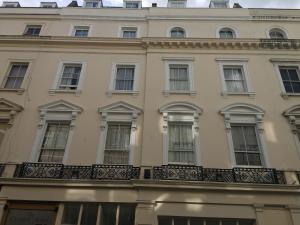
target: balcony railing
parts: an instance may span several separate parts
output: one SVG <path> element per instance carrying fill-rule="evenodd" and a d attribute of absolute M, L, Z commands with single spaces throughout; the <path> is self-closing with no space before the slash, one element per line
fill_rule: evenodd
<path fill-rule="evenodd" d="M 204 168 L 200 166 L 182 165 L 164 165 L 162 166 L 144 169 L 144 179 L 177 181 L 210 182 L 233 183 L 264 184 L 289 184 L 286 179 L 286 175 L 284 171 L 266 168 L 236 168 L 230 169 Z M 103 165 L 81 166 L 76 166 L 59 164 L 45 163 L 24 163 L 16 166 L 14 177 L 19 178 L 59 179 L 88 180 L 135 180 L 140 179 L 140 174 L 141 168 L 130 165 Z M 300 171 L 295 173 L 298 179 L 294 185 L 299 185 L 300 181 Z M 4 169 L 4 165 L 0 165 L 0 174 Z"/>
<path fill-rule="evenodd" d="M 265 48 L 294 48 L 296 49 L 300 47 L 300 39 L 260 39 L 260 47 Z"/>
<path fill-rule="evenodd" d="M 270 184 L 286 184 L 283 172 L 274 169 L 260 168 L 243 168 L 223 169 L 219 169 L 205 168 L 197 166 L 168 165 L 165 165 L 160 167 L 154 167 L 153 172 L 153 178 L 160 180 L 174 180 L 197 181 L 219 182 L 232 183 L 247 183 Z"/>
<path fill-rule="evenodd" d="M 140 168 L 129 165 L 103 165 L 81 166 L 72 166 L 60 164 L 44 163 L 23 163 L 17 167 L 14 176 L 22 178 L 37 178 L 60 179 L 83 179 L 106 180 L 125 180 L 138 179 L 140 172 Z"/>

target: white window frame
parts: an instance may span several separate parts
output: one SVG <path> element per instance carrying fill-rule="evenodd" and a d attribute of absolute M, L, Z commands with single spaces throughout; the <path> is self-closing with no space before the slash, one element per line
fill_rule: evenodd
<path fill-rule="evenodd" d="M 19 93 L 17 94 L 22 94 L 25 90 L 26 85 L 27 87 L 28 81 L 29 79 L 33 69 L 35 60 L 33 59 L 21 59 L 15 58 L 17 59 L 8 59 L 7 63 L 5 64 L 8 65 L 4 68 L 6 68 L 6 72 L 3 71 L 3 74 L 5 74 L 1 86 L 0 91 L 11 91 Z M 12 68 L 12 64 L 14 64 L 15 63 L 28 63 L 28 67 L 22 83 L 19 89 L 12 89 L 4 88 L 7 81 L 8 76 L 9 76 L 11 68 Z"/>
<path fill-rule="evenodd" d="M 297 67 L 298 69 L 299 74 L 298 74 L 300 77 L 300 60 L 288 59 L 279 59 L 273 58 L 269 60 L 271 61 L 269 62 L 273 63 L 274 68 L 278 78 L 281 91 L 281 95 L 284 99 L 288 99 L 291 96 L 300 96 L 300 93 L 287 93 L 285 89 L 285 87 L 283 83 L 280 71 L 280 68 L 281 66 L 286 67 Z"/>
<path fill-rule="evenodd" d="M 43 8 L 58 8 L 58 6 L 56 2 L 40 2 L 40 7 Z"/>
<path fill-rule="evenodd" d="M 65 121 L 70 123 L 70 128 L 68 136 L 63 159 L 62 163 L 64 164 L 67 162 L 71 144 L 75 126 L 75 122 L 77 118 L 78 114 L 80 114 L 83 110 L 82 108 L 73 104 L 63 100 L 59 100 L 39 107 L 40 115 L 40 121 L 38 125 L 38 128 L 35 140 L 33 146 L 29 161 L 32 162 L 38 162 L 40 156 L 41 150 L 42 145 L 48 124 L 51 121 Z"/>
<path fill-rule="evenodd" d="M 84 38 L 84 37 L 80 37 L 76 36 L 75 35 L 77 28 L 88 28 L 88 35 L 86 37 L 90 37 L 91 36 L 91 32 L 92 26 L 90 25 L 72 25 L 70 31 L 70 36 L 71 36 L 79 38 Z"/>
<path fill-rule="evenodd" d="M 134 158 L 137 146 L 137 133 L 138 125 L 137 121 L 140 114 L 141 114 L 142 110 L 137 107 L 121 101 L 113 104 L 102 107 L 98 109 L 100 116 L 101 125 L 100 126 L 100 134 L 98 147 L 96 160 L 96 164 L 103 164 L 104 160 L 104 156 L 106 141 L 108 126 L 109 123 L 119 122 L 122 123 L 130 123 L 131 125 L 130 141 L 129 154 L 129 160 L 128 165 L 134 165 Z"/>
<path fill-rule="evenodd" d="M 91 8 L 89 9 L 96 8 L 101 8 L 102 6 L 102 1 L 100 0 L 85 0 L 84 3 L 84 7 L 87 8 Z M 87 3 L 89 3 L 90 2 L 97 3 L 97 7 L 87 7 Z"/>
<path fill-rule="evenodd" d="M 300 104 L 292 107 L 283 112 L 283 114 L 288 120 L 293 136 L 298 153 L 300 159 L 300 142 L 297 131 L 297 125 L 299 128 L 300 124 Z"/>
<path fill-rule="evenodd" d="M 266 154 L 267 150 L 264 135 L 263 118 L 265 111 L 260 108 L 256 106 L 248 104 L 242 103 L 236 103 L 238 104 L 233 104 L 223 108 L 220 112 L 224 117 L 225 126 L 229 148 L 230 154 L 231 163 L 233 167 L 256 168 L 266 168 L 270 165 Z M 237 165 L 236 160 L 234 148 L 233 139 L 231 128 L 232 124 L 241 125 L 254 125 L 256 129 L 257 139 L 259 146 L 261 157 L 262 162 L 262 166 L 244 165 Z"/>
<path fill-rule="evenodd" d="M 229 0 L 211 0 L 210 3 L 209 8 L 215 8 L 219 9 L 222 8 L 220 9 L 225 8 L 229 8 L 230 7 L 229 2 Z M 215 7 L 215 3 L 224 3 L 225 5 L 225 7 Z"/>
<path fill-rule="evenodd" d="M 136 95 L 139 93 L 138 86 L 140 70 L 140 66 L 139 63 L 135 62 L 120 62 L 116 63 L 113 63 L 112 66 L 112 70 L 110 82 L 109 87 L 107 93 L 108 96 L 110 96 L 113 94 L 129 94 Z M 135 68 L 134 73 L 134 77 L 133 90 L 115 90 L 115 83 L 116 79 L 117 71 L 118 66 L 134 66 Z"/>
<path fill-rule="evenodd" d="M 124 36 L 124 31 L 136 31 L 136 36 L 133 38 L 131 39 L 138 38 L 139 36 L 139 30 L 137 26 L 121 26 L 119 30 L 120 30 L 119 33 L 119 37 L 122 38 L 127 38 L 125 37 Z"/>
<path fill-rule="evenodd" d="M 161 124 L 162 124 L 163 140 L 163 153 L 162 160 L 164 165 L 171 164 L 176 164 L 189 165 L 191 164 L 176 162 L 178 163 L 170 163 L 168 159 L 169 148 L 169 144 L 168 129 L 169 122 L 185 122 L 193 124 L 192 128 L 193 132 L 194 146 L 194 152 L 195 160 L 193 165 L 201 166 L 200 146 L 199 129 L 199 116 L 202 114 L 203 110 L 199 107 L 193 104 L 186 102 L 173 102 L 160 107 L 159 111 L 162 115 L 162 119 Z"/>
<path fill-rule="evenodd" d="M 163 92 L 164 95 L 167 96 L 171 94 L 183 94 L 196 95 L 196 91 L 194 85 L 193 65 L 194 58 L 177 58 L 163 57 L 162 60 L 164 61 L 165 65 L 165 86 Z M 188 67 L 189 88 L 190 89 L 186 91 L 174 90 L 170 90 L 170 85 L 169 81 L 170 77 L 170 65 L 187 65 Z"/>
<path fill-rule="evenodd" d="M 168 0 L 168 7 L 171 8 L 177 8 L 175 9 L 186 8 L 187 6 L 187 0 Z M 184 3 L 184 6 L 182 7 L 175 7 L 173 6 L 174 2 L 180 2 Z"/>
<path fill-rule="evenodd" d="M 123 3 L 123 7 L 127 9 L 138 9 L 142 8 L 142 2 L 140 1 L 124 1 Z M 127 3 L 137 3 L 138 4 L 138 8 L 127 8 Z"/>
<path fill-rule="evenodd" d="M 248 59 L 235 59 L 217 58 L 214 60 L 218 63 L 219 67 L 220 81 L 221 79 L 222 89 L 221 94 L 222 96 L 235 95 L 239 96 L 244 95 L 246 95 L 250 97 L 254 97 L 256 93 L 254 91 L 250 81 L 250 75 L 248 67 Z M 246 91 L 244 92 L 228 92 L 227 87 L 225 79 L 224 68 L 226 67 L 241 67 L 244 78 L 246 87 Z"/>
<path fill-rule="evenodd" d="M 289 35 L 287 31 L 284 27 L 278 26 L 273 26 L 271 27 L 270 27 L 265 30 L 266 36 L 268 39 L 271 39 L 270 32 L 275 29 L 279 30 L 279 31 L 283 32 L 285 40 L 286 39 L 290 38 L 289 37 Z M 281 40 L 279 39 L 272 39 L 275 40 Z"/>
<path fill-rule="evenodd" d="M 86 67 L 86 62 L 80 61 L 61 61 L 59 64 L 58 70 L 55 77 L 54 81 L 50 90 L 49 91 L 50 94 L 59 93 L 74 93 L 77 95 L 81 94 L 82 90 L 85 73 Z M 81 64 L 81 71 L 77 87 L 77 89 L 71 90 L 59 89 L 60 81 L 61 78 L 64 70 L 64 66 L 70 64 Z"/>
<path fill-rule="evenodd" d="M 233 38 L 231 39 L 235 39 L 240 37 L 238 30 L 235 27 L 231 26 L 223 25 L 225 26 L 221 26 L 217 28 L 216 33 L 216 38 L 218 38 L 222 40 L 228 40 L 228 37 L 227 39 L 225 38 L 221 38 L 220 33 L 220 31 L 224 29 L 228 29 L 232 31 L 233 33 Z M 229 39 L 230 41 L 230 38 Z"/>

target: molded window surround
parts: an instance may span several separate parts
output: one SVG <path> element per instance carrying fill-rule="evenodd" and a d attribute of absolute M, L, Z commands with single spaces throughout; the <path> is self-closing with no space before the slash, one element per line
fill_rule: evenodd
<path fill-rule="evenodd" d="M 298 83 L 300 87 L 300 60 L 286 59 L 270 59 L 270 62 L 272 62 L 274 66 L 279 82 L 281 90 L 281 96 L 286 99 L 293 96 L 300 96 L 300 93 L 296 92 L 298 91 L 293 91 L 295 92 L 286 89 L 285 85 L 288 85 L 284 83 L 290 81 L 296 84 L 297 83 Z M 284 73 L 283 75 L 281 69 L 283 69 L 284 68 L 289 68 L 294 70 L 297 74 L 298 78 L 296 80 L 296 77 L 291 77 L 289 74 L 288 78 L 285 78 Z M 284 81 L 283 79 L 284 77 Z"/>
<path fill-rule="evenodd" d="M 77 95 L 81 94 L 83 83 L 86 67 L 86 63 L 81 61 L 62 61 L 59 63 L 59 67 L 55 78 L 51 88 L 49 91 L 50 94 L 59 93 L 74 93 Z M 72 65 L 77 66 L 81 66 L 81 68 L 79 76 L 77 79 L 78 81 L 76 85 L 76 88 L 75 86 L 71 88 L 67 89 L 65 88 L 61 88 L 61 81 L 63 77 L 64 71 L 65 73 L 65 68 Z"/>
<path fill-rule="evenodd" d="M 138 86 L 139 76 L 140 70 L 139 63 L 133 62 L 134 63 L 127 62 L 125 63 L 122 62 L 118 63 L 113 63 L 112 67 L 112 71 L 110 83 L 107 93 L 107 95 L 111 96 L 113 94 L 129 94 L 136 95 L 139 93 Z M 121 88 L 116 88 L 117 76 L 118 70 L 122 68 L 134 68 L 133 81 L 133 86 L 132 90 L 125 90 L 127 89 L 121 90 L 117 90 Z"/>
<path fill-rule="evenodd" d="M 219 65 L 220 77 L 222 85 L 222 90 L 221 94 L 224 96 L 233 95 L 246 95 L 250 97 L 254 97 L 255 93 L 250 83 L 250 79 L 248 67 L 248 59 L 216 59 L 216 60 Z M 233 69 L 238 70 L 240 74 L 240 82 L 243 82 L 243 91 L 235 91 L 231 88 L 228 86 L 231 78 L 230 77 L 226 77 L 225 74 L 226 70 L 231 69 L 229 68 Z"/>
<path fill-rule="evenodd" d="M 76 37 L 89 37 L 91 32 L 91 26 L 89 25 L 73 25 L 71 29 L 71 36 Z"/>
<path fill-rule="evenodd" d="M 67 102 L 63 100 L 59 100 L 39 107 L 40 115 L 40 121 L 38 125 L 38 128 L 32 151 L 30 158 L 30 162 L 37 162 L 39 159 L 43 142 L 47 129 L 49 123 L 54 122 L 68 123 L 70 128 L 69 129 L 67 140 L 65 147 L 64 155 L 62 163 L 66 163 L 68 156 L 73 135 L 75 126 L 75 122 L 77 118 L 78 114 L 80 114 L 83 110 L 82 108 L 71 103 Z"/>
<path fill-rule="evenodd" d="M 13 124 L 15 118 L 17 114 L 23 110 L 23 107 L 10 101 L 3 98 L 0 98 L 0 146 L 1 148 L 1 144 L 5 142 L 5 135 Z"/>
<path fill-rule="evenodd" d="M 284 29 L 280 27 L 281 28 L 277 27 L 274 27 L 267 30 L 267 37 L 271 39 L 275 39 L 279 40 L 282 39 L 286 39 L 288 38 L 287 31 Z"/>
<path fill-rule="evenodd" d="M 224 117 L 225 122 L 225 126 L 227 133 L 227 137 L 229 146 L 231 162 L 233 167 L 237 166 L 240 167 L 265 167 L 269 166 L 269 164 L 266 155 L 266 145 L 264 139 L 264 133 L 263 122 L 264 110 L 256 106 L 248 104 L 242 103 L 236 103 L 223 108 L 220 112 Z M 233 126 L 255 126 L 257 142 L 260 154 L 261 166 L 245 165 L 237 165 L 235 153 L 236 153 L 234 145 L 232 129 Z"/>
<path fill-rule="evenodd" d="M 193 63 L 194 59 L 192 58 L 170 58 L 166 57 L 168 58 L 163 58 L 163 60 L 165 64 L 165 89 L 163 90 L 163 94 L 167 96 L 167 95 L 172 94 L 186 94 L 195 95 L 196 93 L 194 85 L 193 68 Z M 187 90 L 179 89 L 177 90 L 171 87 L 170 82 L 171 78 L 173 79 L 171 76 L 171 70 L 176 67 L 181 68 L 186 70 L 188 81 L 188 88 L 185 89 Z M 178 73 L 180 72 L 179 70 Z"/>
<path fill-rule="evenodd" d="M 235 28 L 231 26 L 222 26 L 224 27 L 219 27 L 216 31 L 216 38 L 226 39 L 230 39 L 239 38 L 239 34 L 236 28 Z"/>
<path fill-rule="evenodd" d="M 169 164 L 190 164 L 199 165 L 201 164 L 200 155 L 200 149 L 199 126 L 199 115 L 203 112 L 201 108 L 191 103 L 185 102 L 174 102 L 165 105 L 160 108 L 159 111 L 162 115 L 161 127 L 163 135 L 163 157 L 162 157 L 164 165 Z M 170 154 L 170 147 L 169 132 L 170 131 L 169 126 L 172 124 L 180 124 L 187 125 L 192 124 L 192 129 L 193 149 L 193 156 L 194 162 L 185 162 L 183 161 L 175 162 L 169 158 Z"/>
<path fill-rule="evenodd" d="M 120 101 L 113 104 L 109 105 L 99 108 L 99 113 L 101 122 L 100 129 L 101 127 L 98 147 L 96 163 L 100 164 L 104 163 L 104 156 L 105 152 L 107 135 L 108 129 L 110 124 L 129 124 L 131 125 L 129 145 L 129 149 L 128 164 L 133 166 L 134 160 L 134 154 L 136 150 L 137 142 L 136 135 L 138 127 L 137 124 L 138 117 L 142 112 L 142 110 L 134 106 L 124 102 Z"/>
<path fill-rule="evenodd" d="M 290 126 L 295 142 L 298 152 L 300 158 L 300 105 L 296 105 L 283 112 L 283 115 L 288 119 Z"/>
<path fill-rule="evenodd" d="M 174 38 L 186 38 L 187 36 L 185 29 L 181 27 L 172 27 L 169 32 L 169 37 Z"/>
<path fill-rule="evenodd" d="M 26 87 L 28 83 L 29 77 L 32 72 L 34 61 L 34 59 L 9 59 L 7 65 L 6 69 L 7 68 L 6 72 L 2 71 L 5 75 L 1 85 L 0 91 L 18 92 L 16 93 L 21 94 L 25 91 L 25 87 Z M 12 67 L 15 65 L 26 65 L 24 64 L 28 65 L 25 73 L 23 77 L 21 85 L 20 84 L 19 88 L 10 88 L 6 87 L 7 82 L 9 77 L 11 74 Z M 19 73 L 18 73 L 19 75 L 21 74 Z"/>

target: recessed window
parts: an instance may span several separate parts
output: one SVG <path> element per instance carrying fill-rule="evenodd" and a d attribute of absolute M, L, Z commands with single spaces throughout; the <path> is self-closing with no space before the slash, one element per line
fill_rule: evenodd
<path fill-rule="evenodd" d="M 222 28 L 219 32 L 219 37 L 223 39 L 232 39 L 236 37 L 236 35 L 234 31 L 232 29 L 228 28 Z"/>
<path fill-rule="evenodd" d="M 242 66 L 224 66 L 223 68 L 224 72 L 224 76 L 227 92 L 236 93 L 240 93 L 247 92 L 246 80 L 245 79 L 243 68 Z"/>
<path fill-rule="evenodd" d="M 125 8 L 129 8 L 134 9 L 140 8 L 140 2 L 125 2 Z"/>
<path fill-rule="evenodd" d="M 286 93 L 300 93 L 300 78 L 299 71 L 298 67 L 290 67 L 280 66 L 279 68 L 281 76 L 281 77 L 285 90 Z"/>
<path fill-rule="evenodd" d="M 214 8 L 227 8 L 227 6 L 226 2 L 214 2 Z"/>
<path fill-rule="evenodd" d="M 130 139 L 131 129 L 131 124 L 129 123 L 112 123 L 108 124 L 106 140 L 104 158 L 104 163 L 107 164 L 128 164 L 129 162 Z"/>
<path fill-rule="evenodd" d="M 85 3 L 85 7 L 88 8 L 97 8 L 101 6 L 100 4 L 102 4 L 98 1 L 86 1 Z"/>
<path fill-rule="evenodd" d="M 122 37 L 125 38 L 136 38 L 137 36 L 137 28 L 135 27 L 123 27 L 122 30 Z"/>
<path fill-rule="evenodd" d="M 39 158 L 38 162 L 52 162 L 61 163 L 63 160 L 64 155 L 67 142 L 69 134 L 70 126 L 71 125 L 67 122 L 61 121 L 55 122 L 53 122 L 49 121 L 47 127 L 42 144 Z"/>
<path fill-rule="evenodd" d="M 11 89 L 20 89 L 27 71 L 29 64 L 27 63 L 12 63 L 10 67 L 10 70 L 5 82 L 4 88 Z"/>
<path fill-rule="evenodd" d="M 26 26 L 24 33 L 24 35 L 29 36 L 39 36 L 41 31 L 42 25 L 30 25 Z"/>
<path fill-rule="evenodd" d="M 72 90 L 76 90 L 78 86 L 79 81 L 81 72 L 82 70 L 82 64 L 64 64 L 63 67 L 61 76 L 59 82 L 58 88 L 61 89 Z"/>
<path fill-rule="evenodd" d="M 286 34 L 283 30 L 276 28 L 275 29 L 271 29 L 269 33 L 270 38 L 273 39 L 285 39 L 287 38 Z"/>
<path fill-rule="evenodd" d="M 88 37 L 89 31 L 89 26 L 75 26 L 74 28 L 73 35 L 76 37 Z"/>
<path fill-rule="evenodd" d="M 185 217 L 167 216 L 159 216 L 158 219 L 158 225 L 255 225 L 255 221 L 250 219 L 242 219 L 212 218 L 193 218 Z"/>
<path fill-rule="evenodd" d="M 193 124 L 191 123 L 177 122 L 169 122 L 168 128 L 169 152 L 168 158 L 170 163 L 194 163 L 194 148 L 193 133 L 192 128 Z"/>
<path fill-rule="evenodd" d="M 170 91 L 189 91 L 190 89 L 189 74 L 189 70 L 188 65 L 174 64 L 170 64 L 169 67 L 169 85 Z"/>
<path fill-rule="evenodd" d="M 170 36 L 173 38 L 185 38 L 186 36 L 185 30 L 184 29 L 179 27 L 174 27 L 176 28 L 172 28 L 170 32 Z"/>
<path fill-rule="evenodd" d="M 262 166 L 262 157 L 261 153 L 257 134 L 256 127 L 255 125 L 240 125 L 232 124 L 231 127 L 232 137 L 234 148 L 235 157 L 236 161 L 236 165 L 251 166 Z"/>
<path fill-rule="evenodd" d="M 134 88 L 134 84 L 135 66 L 133 65 L 117 65 L 116 71 L 115 82 L 115 90 L 126 91 L 132 91 Z"/>
<path fill-rule="evenodd" d="M 186 0 L 169 0 L 168 3 L 168 7 L 175 8 L 185 8 L 186 6 Z"/>

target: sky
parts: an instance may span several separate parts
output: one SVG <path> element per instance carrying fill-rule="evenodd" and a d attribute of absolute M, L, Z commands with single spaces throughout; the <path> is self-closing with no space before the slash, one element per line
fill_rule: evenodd
<path fill-rule="evenodd" d="M 240 3 L 243 7 L 248 8 L 296 8 L 300 9 L 300 0 L 231 0 L 231 4 L 235 3 L 236 2 Z M 7 1 L 19 1 L 21 5 L 21 6 L 28 7 L 33 6 L 31 7 L 38 6 L 39 6 L 40 1 L 52 1 L 57 2 L 60 7 L 66 6 L 72 0 L 4 0 Z M 208 7 L 210 0 L 187 0 L 188 2 L 188 7 Z M 162 7 L 167 5 L 167 0 L 143 0 L 143 7 L 149 7 L 153 2 L 157 3 L 159 4 L 157 5 Z M 104 7 L 105 6 L 122 6 L 122 4 L 123 0 L 103 0 Z M 77 0 L 80 6 L 81 5 L 82 5 L 83 0 Z M 2 5 L 3 0 L 0 0 L 0 4 Z"/>

